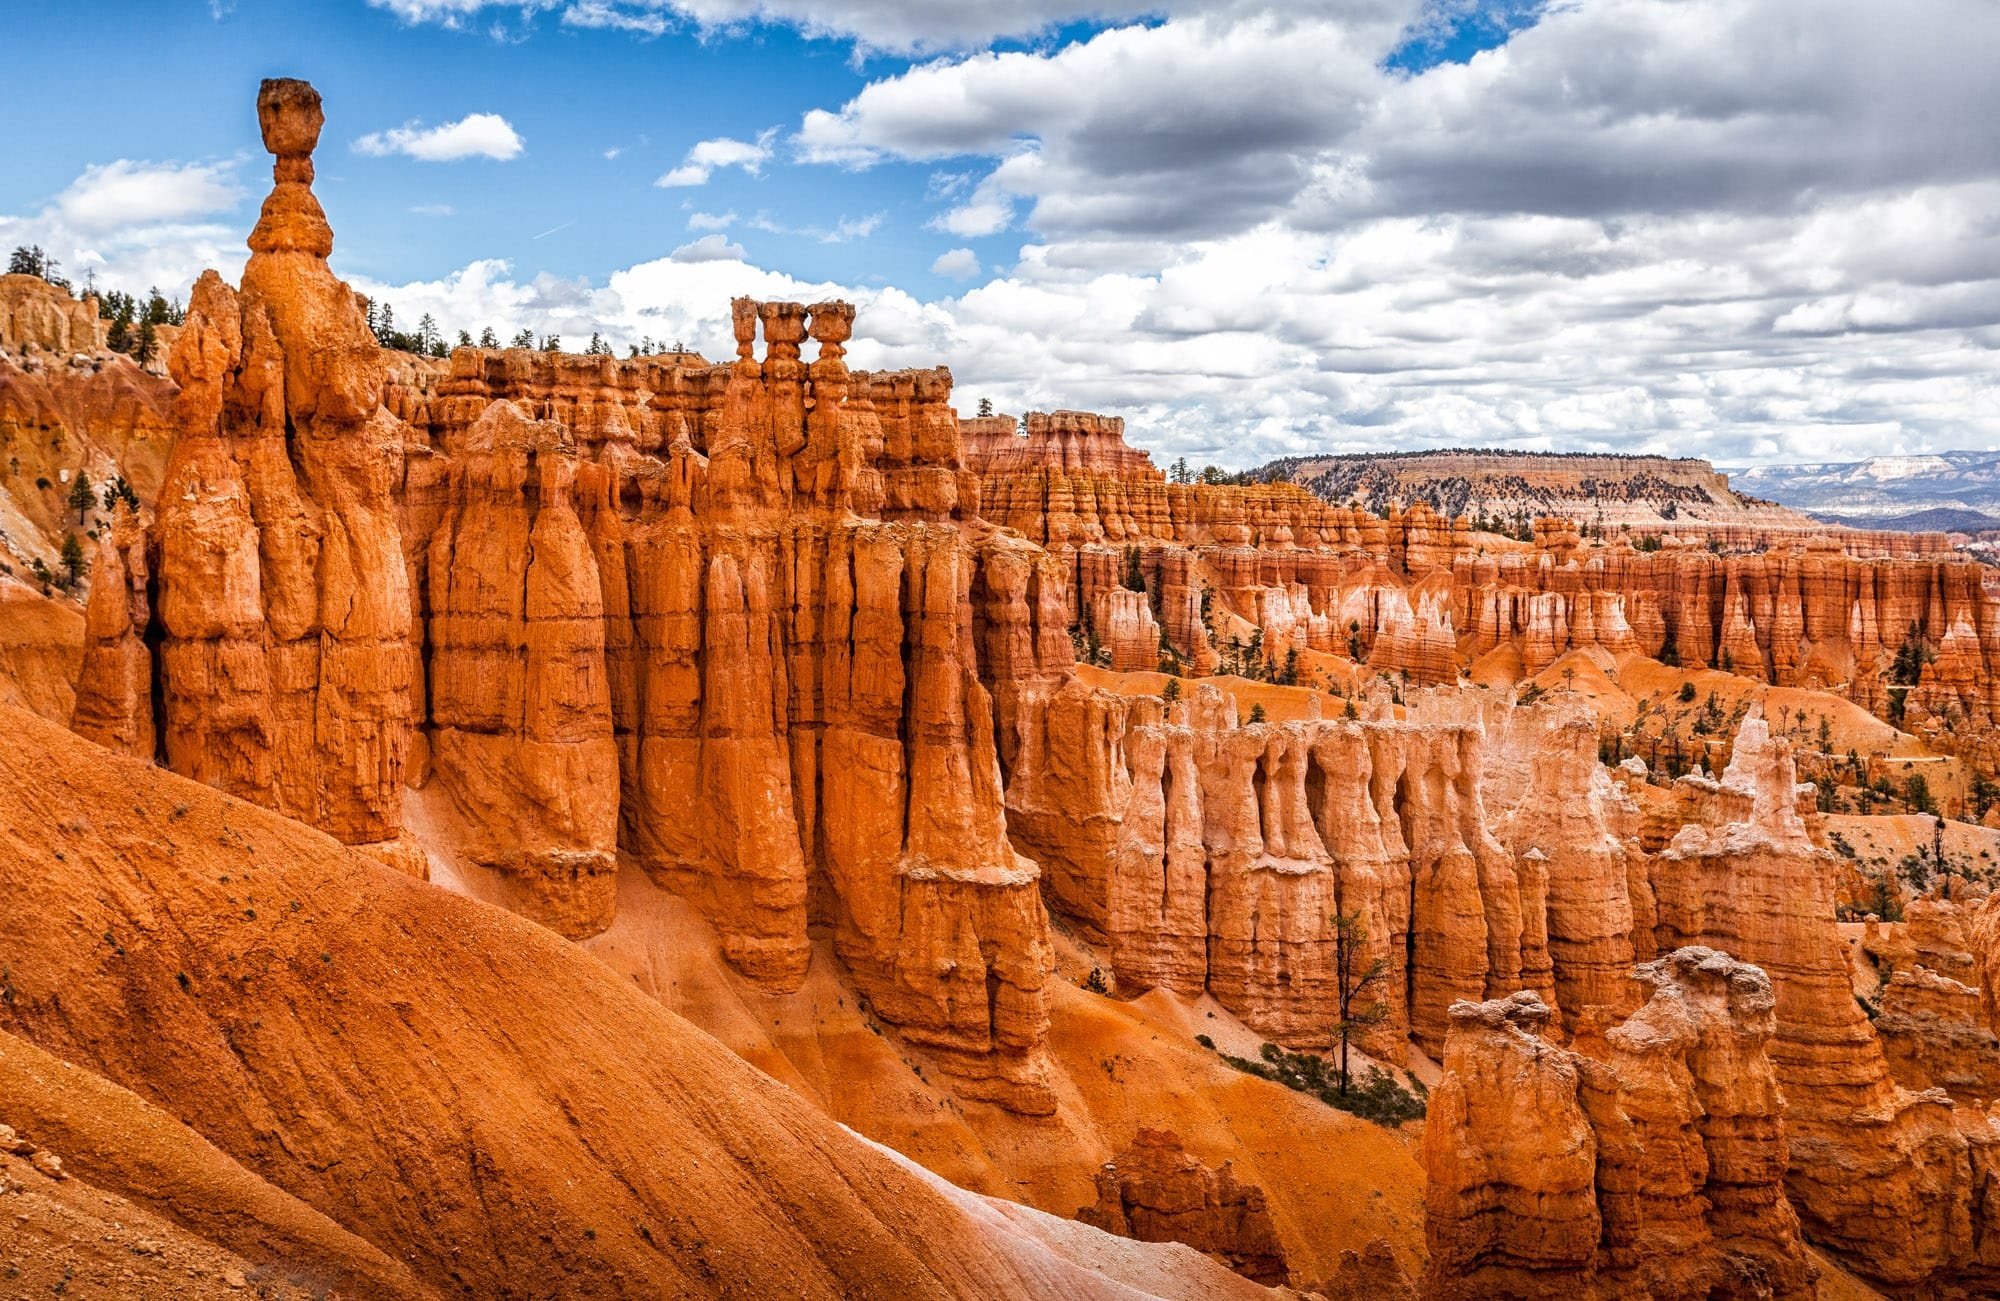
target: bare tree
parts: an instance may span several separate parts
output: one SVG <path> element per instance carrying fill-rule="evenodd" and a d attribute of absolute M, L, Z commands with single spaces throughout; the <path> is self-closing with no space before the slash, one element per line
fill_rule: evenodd
<path fill-rule="evenodd" d="M 1344 1097 L 1348 1093 L 1350 1078 L 1350 1042 L 1353 1036 L 1381 1023 L 1389 1014 L 1388 1003 L 1378 1000 L 1357 1008 L 1357 1004 L 1368 991 L 1384 982 L 1388 974 L 1388 961 L 1380 956 L 1361 962 L 1367 939 L 1363 912 L 1357 912 L 1333 916 L 1338 1013 L 1332 1031 L 1339 1044 L 1338 1093 Z"/>

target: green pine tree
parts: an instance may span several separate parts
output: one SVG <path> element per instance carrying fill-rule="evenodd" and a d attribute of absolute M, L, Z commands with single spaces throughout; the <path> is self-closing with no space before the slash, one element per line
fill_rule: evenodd
<path fill-rule="evenodd" d="M 74 533 L 66 533 L 61 545 L 60 562 L 66 576 L 65 586 L 74 588 L 89 568 L 80 542 Z"/>

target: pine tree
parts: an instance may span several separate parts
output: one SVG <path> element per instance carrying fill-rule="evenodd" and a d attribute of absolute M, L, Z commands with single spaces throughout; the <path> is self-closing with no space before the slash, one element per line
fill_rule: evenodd
<path fill-rule="evenodd" d="M 51 257 L 38 245 L 16 247 L 9 256 L 8 274 L 21 274 L 35 276 L 53 285 L 67 289 L 69 283 L 58 275 L 59 263 Z"/>
<path fill-rule="evenodd" d="M 534 339 L 531 331 L 527 329 L 522 329 L 513 336 L 509 346 L 516 348 L 532 348 L 534 344 Z"/>
<path fill-rule="evenodd" d="M 995 414 L 991 399 L 982 397 L 978 402 L 977 413 L 979 417 L 991 417 Z"/>
<path fill-rule="evenodd" d="M 128 503 L 135 512 L 138 508 L 137 496 L 122 473 L 101 487 L 101 501 L 105 512 L 112 513 L 121 501 Z"/>
<path fill-rule="evenodd" d="M 81 544 L 74 533 L 66 533 L 61 545 L 60 558 L 62 567 L 67 577 L 65 585 L 72 588 L 80 581 L 88 566 Z"/>
<path fill-rule="evenodd" d="M 1142 566 L 1142 554 L 1138 546 L 1129 546 L 1125 549 L 1123 571 L 1121 577 L 1121 584 L 1125 589 L 1143 593 L 1148 590 Z"/>
<path fill-rule="evenodd" d="M 138 339 L 132 351 L 132 355 L 142 366 L 150 362 L 157 351 L 158 343 L 154 323 L 148 318 L 141 323 Z"/>
<path fill-rule="evenodd" d="M 79 513 L 79 527 L 85 523 L 87 512 L 96 501 L 92 485 L 84 469 L 79 467 L 68 495 L 68 505 Z"/>
<path fill-rule="evenodd" d="M 497 348 L 499 344 L 497 335 L 493 328 L 489 326 L 483 329 L 479 338 L 478 345 L 483 348 Z"/>

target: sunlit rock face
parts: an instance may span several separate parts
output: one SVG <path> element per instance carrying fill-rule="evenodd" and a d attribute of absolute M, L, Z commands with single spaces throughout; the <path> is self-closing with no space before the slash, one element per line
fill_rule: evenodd
<path fill-rule="evenodd" d="M 1787 1147 L 1779 1082 L 1765 1049 L 1775 1027 L 1771 983 L 1761 970 L 1707 949 L 1690 946 L 1638 967 L 1633 974 L 1651 996 L 1632 1016 L 1614 1024 L 1605 1008 L 1582 1017 L 1573 1052 L 1549 1040 L 1550 1010 L 1533 994 L 1454 1006 L 1442 1081 L 1434 1092 L 1424 1138 L 1430 1268 L 1425 1294 L 1440 1297 L 1813 1297 L 1815 1275 L 1784 1192 Z"/>
<path fill-rule="evenodd" d="M 1033 1111 L 1050 1107 L 1041 1061 L 1047 940 L 1036 866 L 1008 844 L 981 641 L 1006 637 L 1015 587 L 1039 581 L 1017 543 L 978 524 L 976 482 L 962 467 L 948 372 L 850 373 L 843 359 L 854 311 L 845 304 L 736 303 L 737 359 L 713 366 L 688 353 L 636 362 L 462 349 L 447 365 L 384 353 L 367 328 L 366 305 L 326 268 L 332 235 L 310 185 L 322 108 L 304 83 L 267 82 L 258 108 L 276 171 L 240 289 L 204 275 L 173 353 L 178 438 L 151 536 L 93 606 L 82 722 L 91 735 L 149 754 L 156 706 L 169 766 L 359 844 L 397 841 L 404 780 L 438 782 L 473 830 L 466 853 L 502 873 L 512 906 L 572 937 L 610 924 L 619 852 L 702 906 L 736 969 L 770 990 L 796 989 L 807 971 L 809 926 L 822 926 L 875 1012 L 936 1055 L 967 1093 Z M 1024 668 L 1067 654 L 1067 637 L 1039 647 L 1027 628 Z M 129 577 L 151 556 L 158 602 Z"/>

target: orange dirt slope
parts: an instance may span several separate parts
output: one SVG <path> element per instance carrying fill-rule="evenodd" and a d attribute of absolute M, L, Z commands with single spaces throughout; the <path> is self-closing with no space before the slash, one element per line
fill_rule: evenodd
<path fill-rule="evenodd" d="M 9 743 L 0 753 L 0 941 L 6 967 L 0 1026 L 175 1115 L 221 1153 L 410 1270 L 437 1293 L 484 1296 L 1119 1297 L 1146 1295 L 1073 1258 L 1053 1235 L 996 1237 L 992 1222 L 832 1122 L 575 947 L 529 922 L 388 871 L 301 825 L 87 744 L 18 709 L 0 707 Z M 1183 1295 L 1229 1294 L 1241 1280 L 1183 1252 L 1171 1272 Z"/>

